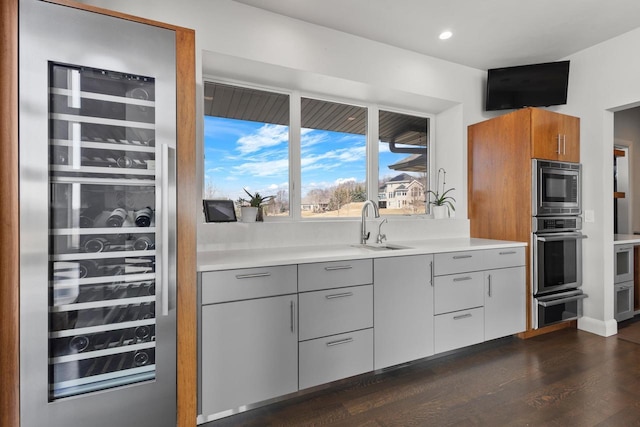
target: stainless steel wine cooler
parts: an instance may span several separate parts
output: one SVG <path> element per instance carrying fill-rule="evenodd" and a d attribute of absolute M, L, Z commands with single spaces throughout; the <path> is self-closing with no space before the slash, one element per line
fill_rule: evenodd
<path fill-rule="evenodd" d="M 25 0 L 20 2 L 20 61 L 21 333 L 21 417 L 23 426 L 175 426 L 176 341 L 175 308 L 175 142 L 176 128 L 175 35 L 172 31 L 35 0 Z"/>

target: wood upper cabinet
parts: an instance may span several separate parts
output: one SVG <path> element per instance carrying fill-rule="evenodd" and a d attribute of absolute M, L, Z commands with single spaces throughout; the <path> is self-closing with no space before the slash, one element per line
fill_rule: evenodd
<path fill-rule="evenodd" d="M 579 162 L 580 157 L 579 134 L 579 119 L 575 117 L 539 109 L 531 108 L 531 146 L 532 158 L 567 161 L 572 162 Z"/>

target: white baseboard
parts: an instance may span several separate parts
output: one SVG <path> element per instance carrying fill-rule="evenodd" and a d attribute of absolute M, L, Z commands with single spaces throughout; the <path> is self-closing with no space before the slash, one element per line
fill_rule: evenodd
<path fill-rule="evenodd" d="M 595 334 L 606 337 L 611 336 L 617 334 L 617 322 L 613 319 L 605 321 L 584 316 L 578 319 L 578 329 Z"/>

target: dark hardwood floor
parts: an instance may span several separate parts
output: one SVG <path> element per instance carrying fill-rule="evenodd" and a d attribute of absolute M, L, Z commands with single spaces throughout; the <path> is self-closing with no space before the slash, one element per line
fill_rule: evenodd
<path fill-rule="evenodd" d="M 238 426 L 451 426 L 621 426 L 640 425 L 640 345 L 612 337 L 606 338 L 573 329 L 567 329 L 525 340 L 510 338 L 483 344 L 462 352 L 420 362 L 376 375 L 368 374 L 278 403 L 205 424 L 206 427 Z"/>

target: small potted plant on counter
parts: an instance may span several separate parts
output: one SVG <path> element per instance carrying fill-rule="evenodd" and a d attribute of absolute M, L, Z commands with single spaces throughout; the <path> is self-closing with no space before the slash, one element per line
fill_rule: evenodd
<path fill-rule="evenodd" d="M 435 191 L 430 190 L 426 191 L 430 199 L 428 204 L 432 205 L 432 209 L 433 217 L 437 219 L 446 218 L 450 216 L 450 211 L 455 211 L 455 208 L 453 204 L 456 200 L 451 196 L 446 195 L 456 188 L 450 188 L 445 191 L 446 179 L 446 170 L 443 168 L 439 168 Z M 442 188 L 442 193 L 438 192 L 440 176 L 441 171 L 443 173 Z"/>
<path fill-rule="evenodd" d="M 248 222 L 263 221 L 263 214 L 262 207 L 274 198 L 274 196 L 262 196 L 257 192 L 251 194 L 246 188 L 242 188 L 249 197 L 249 199 L 240 199 L 243 205 L 241 207 L 241 218 L 242 222 Z"/>

